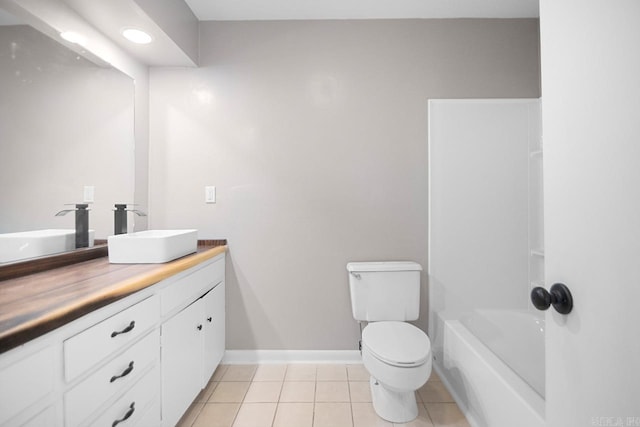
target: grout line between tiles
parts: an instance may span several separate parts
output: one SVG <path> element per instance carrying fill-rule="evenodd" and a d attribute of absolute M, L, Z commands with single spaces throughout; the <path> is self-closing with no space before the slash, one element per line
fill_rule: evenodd
<path fill-rule="evenodd" d="M 354 427 L 355 425 L 355 420 L 353 410 L 353 406 L 351 400 L 349 403 L 351 415 L 351 426 Z"/>
<path fill-rule="evenodd" d="M 316 380 L 314 383 L 314 391 L 313 406 L 312 423 L 312 427 L 315 427 L 315 422 L 316 406 L 316 402 L 317 386 L 318 382 L 317 381 L 317 366 L 316 369 Z"/>
<path fill-rule="evenodd" d="M 355 425 L 355 420 L 353 410 L 352 400 L 351 389 L 351 385 L 348 379 L 348 368 L 347 370 L 347 384 L 349 395 L 349 403 L 351 415 L 351 422 L 352 427 L 356 426 Z"/>

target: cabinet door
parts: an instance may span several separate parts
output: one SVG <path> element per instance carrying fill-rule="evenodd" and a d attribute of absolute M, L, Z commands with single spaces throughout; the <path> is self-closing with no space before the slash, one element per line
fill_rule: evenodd
<path fill-rule="evenodd" d="M 202 387 L 205 388 L 208 382 L 223 356 L 225 348 L 225 285 L 222 281 L 202 298 L 204 313 L 203 322 L 205 326 L 204 342 Z"/>
<path fill-rule="evenodd" d="M 201 379 L 202 375 L 202 300 L 198 299 L 162 325 L 161 331 L 162 401 L 162 426 L 175 426 L 180 418 L 200 391 L 202 383 Z"/>
<path fill-rule="evenodd" d="M 54 347 L 50 346 L 31 354 L 26 351 L 20 354 L 28 353 L 22 359 L 5 368 L 0 369 L 0 425 L 24 410 L 37 403 L 51 394 L 54 390 L 54 384 L 56 376 L 61 375 L 60 368 L 54 361 L 56 360 Z"/>

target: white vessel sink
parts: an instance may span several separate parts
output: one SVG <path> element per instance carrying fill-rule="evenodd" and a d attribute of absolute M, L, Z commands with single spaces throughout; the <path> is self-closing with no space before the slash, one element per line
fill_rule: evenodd
<path fill-rule="evenodd" d="M 75 249 L 75 229 L 45 229 L 39 230 L 0 234 L 0 263 L 12 262 L 21 260 L 31 258 L 65 252 Z M 93 247 L 95 231 L 89 229 L 89 247 Z"/>
<path fill-rule="evenodd" d="M 108 241 L 109 263 L 123 263 L 127 264 L 136 263 L 164 263 L 197 251 L 197 230 L 191 229 L 189 230 L 150 230 L 132 233 L 109 236 Z"/>

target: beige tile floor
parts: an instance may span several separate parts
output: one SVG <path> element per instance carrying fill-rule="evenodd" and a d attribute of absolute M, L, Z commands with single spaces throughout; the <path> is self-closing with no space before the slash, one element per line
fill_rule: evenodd
<path fill-rule="evenodd" d="M 393 424 L 379 418 L 373 410 L 368 380 L 369 376 L 362 365 L 321 364 L 293 364 L 289 365 L 220 365 L 208 385 L 200 394 L 179 422 L 179 427 L 389 427 L 403 426 L 410 427 L 470 427 L 465 418 L 435 373 L 417 393 L 419 412 L 417 420 L 404 424 Z"/>

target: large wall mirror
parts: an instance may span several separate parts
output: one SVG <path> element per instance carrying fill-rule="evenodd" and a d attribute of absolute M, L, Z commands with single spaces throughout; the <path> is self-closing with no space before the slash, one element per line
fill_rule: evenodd
<path fill-rule="evenodd" d="M 135 162 L 134 143 L 134 84 L 130 77 L 105 64 L 87 59 L 65 46 L 63 41 L 53 40 L 0 8 L 0 126 L 0 234 L 47 229 L 74 229 L 74 215 L 54 216 L 57 212 L 70 207 L 64 205 L 85 201 L 85 187 L 94 187 L 94 202 L 90 205 L 89 228 L 95 230 L 95 239 L 104 239 L 113 232 L 113 203 L 132 203 L 134 199 Z"/>

